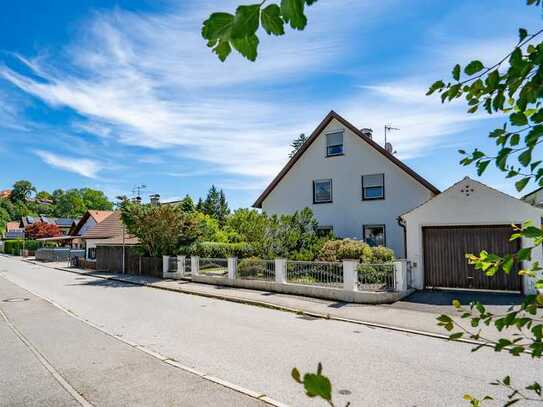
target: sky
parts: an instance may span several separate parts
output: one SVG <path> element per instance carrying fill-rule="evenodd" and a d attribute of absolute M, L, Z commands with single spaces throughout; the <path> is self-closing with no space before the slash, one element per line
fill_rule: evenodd
<path fill-rule="evenodd" d="M 287 161 L 291 141 L 301 133 L 310 134 L 329 111 L 333 109 L 356 126 L 374 129 L 374 139 L 382 143 L 385 123 L 400 129 L 389 135 L 398 157 L 441 190 L 465 176 L 477 177 L 473 167 L 460 167 L 458 149 L 496 151 L 486 135 L 504 119 L 484 114 L 468 115 L 463 101 L 442 105 L 438 96 L 424 96 L 429 85 L 439 79 L 449 79 L 452 66 L 476 58 L 490 65 L 508 52 L 516 41 L 519 26 L 532 30 L 541 25 L 541 9 L 525 6 L 525 1 L 478 1 L 320 0 L 307 10 L 309 23 L 305 31 L 289 31 L 280 39 L 262 34 L 258 60 L 254 64 L 233 53 L 223 64 L 209 51 L 200 35 L 201 24 L 213 10 L 234 12 L 236 5 L 252 1 L 164 0 L 50 0 L 46 2 L 19 0 L 3 8 L 0 21 L 0 188 L 8 188 L 15 180 L 28 179 L 41 190 L 87 187 L 102 189 L 108 196 L 131 195 L 136 185 L 147 185 L 143 195 L 159 193 L 163 200 L 174 200 L 188 194 L 198 199 L 214 184 L 224 190 L 232 208 L 248 207 Z M 512 184 L 493 168 L 479 180 L 518 197 Z"/>

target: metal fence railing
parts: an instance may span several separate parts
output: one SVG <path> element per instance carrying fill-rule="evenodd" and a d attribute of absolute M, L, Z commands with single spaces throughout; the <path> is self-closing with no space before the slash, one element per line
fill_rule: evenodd
<path fill-rule="evenodd" d="M 190 276 L 192 273 L 191 257 L 186 256 L 185 259 L 183 266 L 183 275 L 186 276 Z"/>
<path fill-rule="evenodd" d="M 343 264 L 338 262 L 303 261 L 287 261 L 286 281 L 289 283 L 320 286 L 332 288 L 341 288 L 343 285 Z"/>
<path fill-rule="evenodd" d="M 173 273 L 178 271 L 178 264 L 177 257 L 175 256 L 169 256 L 168 259 L 168 265 L 167 270 L 169 273 Z"/>
<path fill-rule="evenodd" d="M 385 263 L 381 264 L 360 264 L 357 269 L 358 273 L 358 289 L 362 291 L 392 291 L 396 289 L 395 267 L 393 263 Z"/>
<path fill-rule="evenodd" d="M 237 272 L 236 276 L 241 279 L 252 280 L 275 281 L 275 260 L 266 260 L 255 258 L 247 258 L 245 259 L 240 259 L 237 264 Z"/>
<path fill-rule="evenodd" d="M 36 260 L 47 262 L 61 262 L 65 261 L 69 263 L 73 257 L 85 257 L 85 250 L 73 250 L 69 248 L 41 248 L 36 251 L 35 256 Z"/>
<path fill-rule="evenodd" d="M 407 288 L 412 288 L 414 283 L 413 278 L 412 266 L 411 261 L 407 261 L 406 264 L 406 272 L 407 284 Z"/>
<path fill-rule="evenodd" d="M 228 260 L 224 258 L 199 258 L 199 273 L 203 275 L 211 276 L 222 277 L 228 274 Z"/>

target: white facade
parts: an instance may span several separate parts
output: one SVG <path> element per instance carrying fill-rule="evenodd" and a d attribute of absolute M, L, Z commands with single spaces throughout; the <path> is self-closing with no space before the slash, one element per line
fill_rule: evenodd
<path fill-rule="evenodd" d="M 385 225 L 385 245 L 395 251 L 397 257 L 404 258 L 404 231 L 398 222 L 398 217 L 403 213 L 429 200 L 435 193 L 370 144 L 337 119 L 333 118 L 322 130 L 288 171 L 261 202 L 262 210 L 269 214 L 288 214 L 309 206 L 322 227 L 331 226 L 337 237 L 363 239 L 363 225 Z M 362 200 L 362 175 L 384 174 L 384 199 Z M 323 179 L 332 179 L 332 203 L 314 203 L 313 181 Z M 343 155 L 327 157 L 327 134 L 338 132 L 343 131 Z"/>
<path fill-rule="evenodd" d="M 542 209 L 532 206 L 527 203 L 491 188 L 481 183 L 466 177 L 423 205 L 416 208 L 402 216 L 406 227 L 407 257 L 412 262 L 413 282 L 414 287 L 418 289 L 424 289 L 424 268 L 422 228 L 426 226 L 496 225 L 504 225 L 519 224 L 529 220 L 537 227 L 541 226 Z M 535 291 L 533 279 L 523 278 L 523 293 L 531 293 Z M 543 252 L 540 248 L 532 252 L 532 261 L 543 261 Z M 522 239 L 521 247 L 527 247 L 531 245 L 531 240 Z"/>

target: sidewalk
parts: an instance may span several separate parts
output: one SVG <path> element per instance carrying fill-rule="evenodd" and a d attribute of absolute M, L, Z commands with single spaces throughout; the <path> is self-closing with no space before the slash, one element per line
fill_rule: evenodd
<path fill-rule="evenodd" d="M 52 402 L 56 405 L 69 406 L 77 405 L 88 406 L 171 406 L 176 405 L 191 406 L 214 405 L 266 406 L 264 401 L 232 389 L 220 384 L 218 379 L 190 372 L 178 365 L 176 361 L 152 354 L 138 346 L 128 344 L 85 323 L 5 279 L 0 279 L 0 297 L 13 300 L 0 302 L 0 332 L 2 340 L 11 349 L 2 349 L 9 354 L 13 351 L 31 361 L 36 356 L 69 395 L 56 388 L 54 393 L 42 394 L 44 380 L 49 380 L 48 385 L 53 385 L 47 372 L 42 372 L 34 365 L 16 363 L 5 369 L 0 369 L 0 399 L 11 405 L 43 405 Z M 17 377 L 26 377 L 24 389 L 17 385 Z"/>
<path fill-rule="evenodd" d="M 236 288 L 207 284 L 195 283 L 185 280 L 165 280 L 149 276 L 127 275 L 65 267 L 66 263 L 44 263 L 26 260 L 35 264 L 74 273 L 86 275 L 187 294 L 202 296 L 235 302 L 271 308 L 283 311 L 299 313 L 312 317 L 330 319 L 406 332 L 412 334 L 418 334 L 446 339 L 449 335 L 443 328 L 437 325 L 436 318 L 442 313 L 447 313 L 465 326 L 468 321 L 455 317 L 456 313 L 452 306 L 427 307 L 423 306 L 413 307 L 410 303 L 400 302 L 389 305 L 371 305 L 336 302 L 327 300 L 270 292 Z M 506 336 L 492 327 L 484 327 L 483 336 L 494 339 Z"/>

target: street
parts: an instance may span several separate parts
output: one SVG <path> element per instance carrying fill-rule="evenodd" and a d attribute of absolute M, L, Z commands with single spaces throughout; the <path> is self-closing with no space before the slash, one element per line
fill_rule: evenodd
<path fill-rule="evenodd" d="M 159 394 L 171 394 L 176 382 L 186 382 L 188 373 L 172 368 L 177 373 L 163 372 L 169 365 L 142 353 L 146 360 L 133 362 L 131 352 L 139 352 L 91 327 L 64 313 L 61 324 L 58 307 L 37 318 L 36 300 L 16 302 L 1 302 L 8 298 L 33 297 L 26 290 L 48 299 L 115 336 L 159 353 L 194 369 L 268 396 L 283 403 L 294 406 L 326 405 L 322 401 L 308 399 L 290 376 L 291 369 L 296 366 L 302 373 L 315 370 L 319 360 L 334 386 L 334 398 L 339 406 L 351 400 L 352 406 L 437 406 L 466 405 L 462 395 L 469 393 L 480 396 L 490 394 L 503 399 L 506 395 L 487 383 L 510 374 L 515 382 L 524 385 L 543 378 L 541 363 L 524 356 L 516 358 L 487 349 L 472 354 L 470 345 L 399 332 L 307 317 L 258 307 L 143 287 L 60 271 L 0 256 L 0 308 L 17 328 L 36 339 L 34 345 L 58 371 L 76 379 L 65 378 L 78 393 L 91 395 L 93 405 L 113 405 L 116 396 L 119 405 L 194 405 L 185 400 L 169 399 Z M 0 395 L 9 394 L 13 401 L 19 392 L 27 393 L 28 400 L 49 392 L 42 405 L 76 405 L 22 346 L 4 323 L 0 320 L 0 373 Z M 199 392 L 198 405 L 260 405 L 258 401 L 219 386 L 219 389 Z M 90 351 L 102 358 L 120 358 L 123 381 L 111 383 L 93 376 L 105 370 L 95 368 L 97 361 L 88 356 Z M 71 337 L 73 346 L 59 347 L 70 335 L 69 325 L 84 325 L 85 331 Z M 157 376 L 162 371 L 162 391 L 158 391 L 150 378 Z M 0 400 L 0 405 L 17 405 L 11 403 Z M 133 397 L 130 404 L 125 397 Z M 217 395 L 226 391 L 222 398 Z"/>

